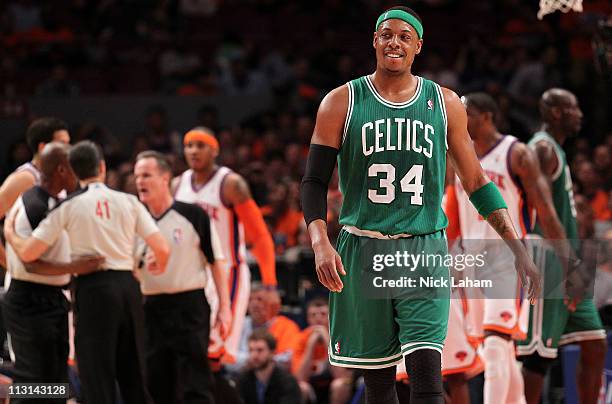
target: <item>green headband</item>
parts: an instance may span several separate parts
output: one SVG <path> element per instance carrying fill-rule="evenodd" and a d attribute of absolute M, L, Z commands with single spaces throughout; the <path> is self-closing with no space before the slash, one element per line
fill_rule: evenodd
<path fill-rule="evenodd" d="M 404 21 L 413 26 L 421 40 L 423 36 L 423 27 L 420 21 L 416 17 L 409 13 L 403 10 L 395 9 L 393 10 L 387 11 L 380 15 L 377 21 L 375 28 L 377 31 L 382 22 L 391 19 L 399 19 Z"/>

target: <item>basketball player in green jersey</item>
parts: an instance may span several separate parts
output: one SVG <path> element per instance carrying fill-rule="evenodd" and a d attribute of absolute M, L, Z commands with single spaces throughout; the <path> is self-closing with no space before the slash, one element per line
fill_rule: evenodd
<path fill-rule="evenodd" d="M 331 365 L 363 369 L 367 403 L 398 403 L 394 383 L 397 364 L 405 358 L 411 385 L 411 403 L 443 403 L 440 358 L 447 327 L 450 287 L 437 288 L 437 298 L 375 299 L 363 296 L 362 282 L 372 267 L 364 257 L 364 239 L 406 246 L 405 239 L 413 243 L 411 253 L 422 252 L 420 247 L 445 243 L 446 218 L 441 208 L 447 154 L 477 210 L 493 226 L 515 254 L 516 269 L 532 300 L 539 294 L 540 280 L 535 267 L 517 236 L 500 192 L 481 170 L 468 133 L 465 107 L 455 93 L 432 82 L 411 73 L 411 66 L 423 43 L 423 25 L 417 14 L 407 7 L 395 7 L 384 12 L 378 19 L 373 38 L 377 64 L 374 74 L 359 78 L 333 90 L 323 99 L 318 112 L 301 193 L 303 210 L 315 254 L 317 277 L 332 293 L 330 300 L 330 339 L 329 356 Z M 340 186 L 344 198 L 340 219 L 343 228 L 335 251 L 326 233 L 326 198 L 328 183 L 338 159 Z M 448 279 L 448 268 L 441 264 L 414 268 L 417 275 Z"/>
<path fill-rule="evenodd" d="M 519 355 L 523 355 L 525 386 L 525 393 L 528 404 L 539 403 L 544 377 L 553 359 L 557 357 L 557 346 L 565 344 L 579 342 L 581 350 L 580 362 L 577 369 L 578 391 L 581 403 L 596 403 L 601 385 L 601 378 L 604 366 L 606 347 L 606 335 L 592 299 L 585 299 L 581 301 L 553 297 L 540 299 L 531 307 L 528 339 L 519 343 L 518 350 Z M 578 238 L 576 217 L 570 173 L 562 146 L 566 139 L 577 134 L 581 127 L 582 114 L 574 94 L 566 90 L 555 88 L 545 91 L 540 100 L 540 110 L 543 121 L 542 129 L 534 135 L 529 144 L 536 151 L 542 171 L 547 178 L 551 187 L 554 205 L 568 238 L 576 249 Z M 545 291 L 563 281 L 562 276 L 563 269 L 555 254 L 550 252 L 535 258 L 544 276 Z M 536 223 L 535 233 L 542 234 L 540 223 Z"/>

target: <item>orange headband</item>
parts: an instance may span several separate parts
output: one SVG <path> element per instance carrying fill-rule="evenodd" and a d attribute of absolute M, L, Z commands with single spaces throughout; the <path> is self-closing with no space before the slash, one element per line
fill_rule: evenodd
<path fill-rule="evenodd" d="M 184 137 L 184 145 L 185 145 L 192 141 L 198 141 L 203 143 L 209 146 L 215 150 L 219 150 L 219 144 L 217 139 L 211 134 L 201 130 L 195 129 L 187 132 Z"/>

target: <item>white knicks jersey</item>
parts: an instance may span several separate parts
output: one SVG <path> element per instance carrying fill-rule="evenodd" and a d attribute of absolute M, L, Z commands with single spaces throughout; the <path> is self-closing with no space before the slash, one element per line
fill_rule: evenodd
<path fill-rule="evenodd" d="M 224 204 L 221 198 L 221 192 L 224 181 L 228 174 L 234 172 L 227 167 L 219 167 L 206 184 L 198 189 L 194 189 L 192 180 L 193 170 L 189 169 L 182 174 L 174 196 L 177 201 L 196 204 L 206 211 L 218 235 L 225 260 L 224 264 L 232 269 L 246 262 L 246 249 L 243 225 L 239 222 L 238 217 L 234 210 Z"/>
<path fill-rule="evenodd" d="M 487 175 L 497 186 L 508 207 L 508 212 L 519 237 L 523 238 L 535 222 L 534 210 L 527 206 L 524 192 L 517 179 L 512 173 L 510 167 L 510 155 L 513 145 L 519 140 L 512 135 L 505 135 L 483 156 L 479 158 L 481 166 Z M 459 219 L 462 239 L 486 240 L 491 239 L 500 239 L 498 234 L 476 210 L 470 201 L 469 197 L 462 187 L 460 180 L 456 177 L 455 186 L 458 203 Z"/>

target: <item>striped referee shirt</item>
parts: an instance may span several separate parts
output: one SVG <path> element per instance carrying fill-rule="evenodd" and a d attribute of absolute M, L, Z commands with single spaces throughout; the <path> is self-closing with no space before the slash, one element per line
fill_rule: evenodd
<path fill-rule="evenodd" d="M 175 201 L 171 207 L 156 220 L 160 230 L 170 247 L 170 254 L 165 273 L 157 275 L 152 274 L 144 268 L 141 272 L 141 292 L 146 295 L 163 294 L 171 294 L 205 288 L 207 280 L 207 269 L 210 264 L 224 259 L 218 236 L 205 211 L 196 205 Z M 146 255 L 146 246 L 143 240 L 139 240 L 137 252 L 138 260 Z"/>
<path fill-rule="evenodd" d="M 47 191 L 39 186 L 34 186 L 19 197 L 12 209 L 19 209 L 15 221 L 15 231 L 18 236 L 22 238 L 28 238 L 32 233 L 32 229 L 36 228 L 40 222 L 44 219 L 49 211 L 58 204 L 58 200 L 50 195 Z M 13 249 L 11 245 L 7 243 L 6 253 L 7 255 L 7 265 L 11 278 L 20 280 L 49 285 L 58 286 L 63 286 L 69 283 L 70 279 L 70 274 L 58 275 L 42 275 L 27 272 L 23 263 Z M 59 263 L 66 263 L 70 262 L 70 245 L 67 233 L 62 230 L 52 245 L 40 258 L 42 260 Z"/>
<path fill-rule="evenodd" d="M 72 259 L 90 255 L 100 255 L 105 257 L 105 267 L 114 270 L 132 270 L 134 266 L 134 259 L 133 254 L 136 235 L 146 238 L 159 230 L 150 214 L 135 196 L 110 189 L 100 182 L 95 182 L 72 194 L 55 208 L 48 215 L 33 232 L 33 236 L 49 245 L 53 244 L 65 228 L 70 241 Z"/>

